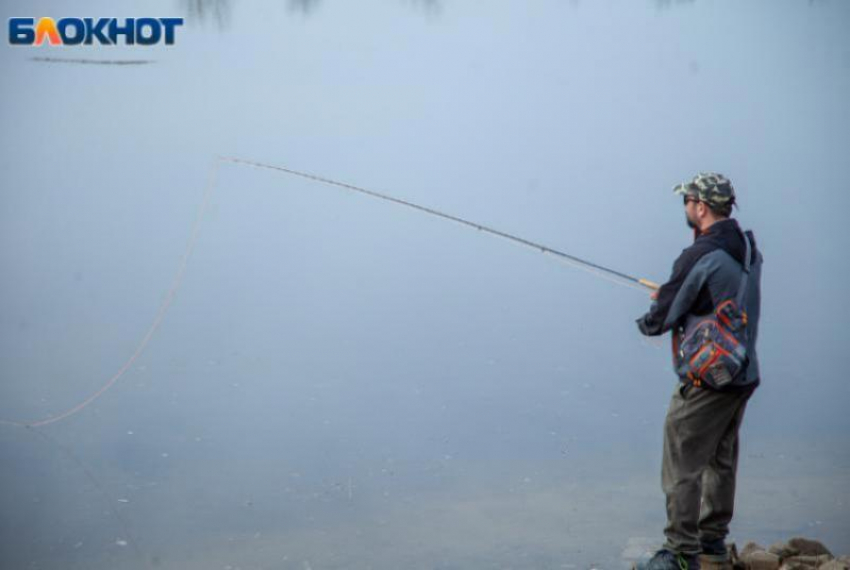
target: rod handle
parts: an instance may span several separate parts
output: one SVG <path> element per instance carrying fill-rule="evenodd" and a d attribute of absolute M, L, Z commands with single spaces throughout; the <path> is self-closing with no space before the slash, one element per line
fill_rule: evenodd
<path fill-rule="evenodd" d="M 653 290 L 657 290 L 660 289 L 660 285 L 652 281 L 650 281 L 646 279 L 641 278 L 637 280 L 640 284 L 648 288 Z"/>

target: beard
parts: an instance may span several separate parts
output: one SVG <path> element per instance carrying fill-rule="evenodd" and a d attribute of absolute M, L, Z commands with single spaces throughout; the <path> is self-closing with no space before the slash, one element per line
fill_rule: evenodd
<path fill-rule="evenodd" d="M 686 223 L 689 228 L 692 229 L 696 230 L 697 229 L 697 225 L 692 221 L 690 217 L 686 214 Z"/>

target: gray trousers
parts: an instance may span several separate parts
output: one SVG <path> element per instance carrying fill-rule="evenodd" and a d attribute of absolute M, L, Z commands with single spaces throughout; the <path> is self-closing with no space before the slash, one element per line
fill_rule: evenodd
<path fill-rule="evenodd" d="M 662 485 L 667 504 L 666 549 L 683 554 L 699 554 L 700 542 L 726 538 L 733 513 L 738 453 L 738 434 L 746 406 L 752 390 L 738 393 L 722 392 L 680 384 L 672 396 L 665 423 L 662 471 Z"/>

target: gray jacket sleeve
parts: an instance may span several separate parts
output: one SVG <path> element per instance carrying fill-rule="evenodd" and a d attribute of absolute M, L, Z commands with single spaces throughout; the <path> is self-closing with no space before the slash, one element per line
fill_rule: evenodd
<path fill-rule="evenodd" d="M 670 279 L 660 287 L 657 298 L 651 305 L 649 311 L 637 320 L 638 327 L 642 334 L 649 336 L 657 336 L 663 334 L 678 324 L 691 310 L 701 290 L 708 280 L 711 270 L 710 256 L 705 256 L 710 250 L 701 243 L 697 242 L 690 247 L 684 250 L 674 264 Z"/>

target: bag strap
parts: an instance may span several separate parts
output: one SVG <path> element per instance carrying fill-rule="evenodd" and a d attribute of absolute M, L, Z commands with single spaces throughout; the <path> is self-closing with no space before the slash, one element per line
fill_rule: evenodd
<path fill-rule="evenodd" d="M 736 299 L 736 304 L 739 309 L 743 310 L 743 301 L 747 290 L 749 274 L 751 267 L 751 261 L 752 251 L 749 233 L 749 231 L 741 233 L 744 239 L 746 249 L 742 275 Z"/>

